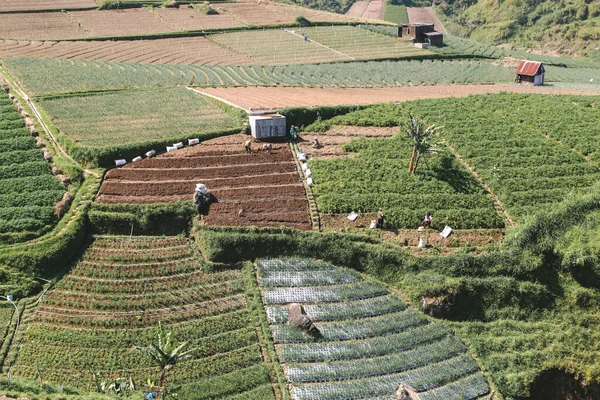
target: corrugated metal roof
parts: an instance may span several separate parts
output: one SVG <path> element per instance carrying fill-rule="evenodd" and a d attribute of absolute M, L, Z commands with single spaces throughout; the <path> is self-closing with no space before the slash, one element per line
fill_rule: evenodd
<path fill-rule="evenodd" d="M 517 69 L 516 74 L 520 75 L 531 76 L 535 76 L 542 64 L 541 62 L 531 61 L 521 61 Z"/>
<path fill-rule="evenodd" d="M 443 34 L 439 32 L 435 31 L 432 32 L 424 33 L 424 35 L 429 37 L 430 36 L 442 36 Z"/>

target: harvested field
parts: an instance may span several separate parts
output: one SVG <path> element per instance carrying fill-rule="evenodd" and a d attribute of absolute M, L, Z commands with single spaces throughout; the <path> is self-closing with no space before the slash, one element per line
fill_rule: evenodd
<path fill-rule="evenodd" d="M 258 4 L 255 2 L 251 3 L 218 3 L 213 6 L 222 14 L 229 14 L 243 23 L 250 25 L 271 25 L 290 24 L 294 22 L 294 17 L 290 14 L 278 12 L 278 8 L 265 3 L 266 4 Z"/>
<path fill-rule="evenodd" d="M 548 88 L 498 84 L 500 85 L 447 85 L 425 86 L 378 88 L 351 88 L 347 89 L 327 88 L 248 87 L 232 88 L 209 88 L 197 89 L 201 93 L 210 95 L 229 102 L 246 109 L 272 109 L 299 106 L 309 107 L 327 105 L 354 104 L 373 104 L 387 102 L 399 102 L 429 98 L 464 97 L 473 94 L 480 94 L 506 92 L 540 94 L 557 94 L 594 95 L 598 93 L 572 90 L 559 90 Z"/>
<path fill-rule="evenodd" d="M 363 18 L 380 20 L 383 16 L 383 0 L 371 0 L 362 15 Z"/>
<path fill-rule="evenodd" d="M 46 0 L 42 1 L 38 0 L 3 0 L 0 3 L 0 11 L 48 10 L 80 9 L 81 8 L 94 8 L 98 7 L 97 3 L 93 0 Z"/>
<path fill-rule="evenodd" d="M 300 150 L 307 154 L 309 159 L 318 159 L 338 157 L 344 157 L 349 155 L 342 150 L 342 145 L 354 139 L 361 137 L 391 137 L 398 132 L 398 127 L 392 127 L 388 128 L 348 126 L 335 126 L 325 132 L 321 133 L 303 132 L 298 143 Z M 323 147 L 316 149 L 310 144 L 315 135 Z"/>
<path fill-rule="evenodd" d="M 91 36 L 115 36 L 138 35 L 172 32 L 176 29 L 162 21 L 148 9 L 144 8 L 137 8 L 118 10 L 106 10 L 76 11 L 68 13 L 69 17 L 81 24 L 82 28 Z"/>
<path fill-rule="evenodd" d="M 203 37 L 188 37 L 184 38 L 173 38 L 152 40 L 71 42 L 0 40 L 0 58 L 24 57 L 37 58 L 60 58 L 146 63 L 179 64 L 200 65 L 233 64 L 240 65 L 258 63 L 249 57 L 242 54 L 237 54 L 214 43 Z"/>
<path fill-rule="evenodd" d="M 353 17 L 362 17 L 363 14 L 367 8 L 369 4 L 369 1 L 357 1 L 352 4 L 352 5 L 349 10 L 345 13 L 346 16 Z"/>
<path fill-rule="evenodd" d="M 85 32 L 79 29 L 75 23 L 69 19 L 65 13 L 59 12 L 46 12 L 42 13 L 28 13 L 24 14 L 18 13 L 0 14 L 0 37 L 7 39 L 68 39 L 79 38 L 87 36 Z"/>
<path fill-rule="evenodd" d="M 229 14 L 223 13 L 215 15 L 206 15 L 192 8 L 184 8 L 182 7 L 178 9 L 168 8 L 157 8 L 154 12 L 167 23 L 177 30 L 191 30 L 214 29 L 219 29 L 237 27 L 243 26 L 243 24 Z"/>
<path fill-rule="evenodd" d="M 97 196 L 98 203 L 131 203 L 142 204 L 158 202 L 168 202 L 192 199 L 195 185 L 199 182 L 205 183 L 218 202 L 211 205 L 209 213 L 204 219 L 206 224 L 224 226 L 287 226 L 300 229 L 311 229 L 309 209 L 303 186 L 287 144 L 274 144 L 271 155 L 261 151 L 250 154 L 244 154 L 242 144 L 248 137 L 244 135 L 235 135 L 204 142 L 198 145 L 125 166 L 108 172 Z"/>

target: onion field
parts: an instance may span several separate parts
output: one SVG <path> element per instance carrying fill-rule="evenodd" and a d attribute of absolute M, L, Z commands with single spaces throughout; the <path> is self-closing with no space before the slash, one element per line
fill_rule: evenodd
<path fill-rule="evenodd" d="M 10 243 L 16 240 L 21 240 L 37 236 L 49 230 L 56 221 L 54 205 L 61 200 L 65 192 L 65 186 L 58 181 L 56 177 L 52 175 L 50 165 L 44 158 L 42 151 L 37 147 L 35 138 L 30 136 L 30 131 L 26 126 L 23 118 L 9 98 L 3 94 L 0 98 L 0 243 Z"/>
<path fill-rule="evenodd" d="M 419 392 L 419 398 L 431 400 L 438 399 L 474 399 L 487 393 L 489 388 L 476 363 L 459 340 L 455 338 L 448 326 L 442 323 L 431 323 L 422 313 L 407 309 L 403 302 L 378 282 L 364 281 L 359 273 L 322 262 L 296 259 L 263 259 L 257 261 L 258 279 L 263 289 L 263 298 L 271 331 L 293 395 L 295 399 L 337 399 L 360 398 L 394 399 L 394 394 L 400 384 L 405 384 Z M 301 302 L 320 333 L 318 340 L 287 323 L 287 303 Z"/>
<path fill-rule="evenodd" d="M 351 157 L 315 160 L 309 162 L 315 184 L 314 190 L 320 210 L 327 214 L 347 214 L 353 211 L 360 213 L 375 213 L 382 206 L 386 215 L 385 228 L 417 228 L 427 212 L 433 211 L 435 215 L 434 225 L 442 229 L 446 224 L 459 229 L 482 228 L 496 228 L 504 226 L 503 218 L 496 212 L 493 201 L 469 172 L 461 166 L 448 150 L 444 150 L 438 154 L 426 157 L 422 163 L 418 174 L 414 176 L 407 173 L 412 147 L 405 136 L 397 135 L 391 138 L 373 139 L 357 139 L 341 147 L 355 156 Z"/>
<path fill-rule="evenodd" d="M 157 375 L 158 370 L 147 358 L 132 350 L 134 346 L 146 346 L 154 342 L 154 329 L 160 322 L 172 329 L 178 341 L 190 341 L 190 348 L 196 348 L 194 359 L 183 363 L 168 374 L 169 382 L 183 384 L 182 392 L 189 391 L 194 399 L 221 399 L 255 390 L 265 393 L 265 386 L 271 394 L 262 398 L 273 398 L 269 385 L 269 371 L 262 361 L 254 319 L 247 308 L 242 277 L 238 270 L 209 273 L 203 272 L 203 264 L 184 237 L 97 237 L 70 274 L 61 280 L 43 299 L 30 318 L 25 321 L 27 329 L 12 371 L 13 375 L 34 378 L 40 373 L 50 381 L 91 389 L 93 384 L 92 370 L 103 380 L 125 376 L 139 384 Z"/>
<path fill-rule="evenodd" d="M 572 194 L 585 192 L 600 179 L 598 164 L 583 157 L 588 154 L 594 161 L 598 159 L 598 136 L 596 127 L 599 114 L 593 97 L 563 96 L 547 96 L 520 94 L 492 94 L 458 99 L 426 100 L 394 105 L 376 106 L 332 119 L 330 123 L 340 124 L 393 126 L 398 124 L 398 116 L 407 111 L 411 111 L 423 117 L 427 123 L 443 126 L 441 135 L 478 174 L 499 198 L 511 216 L 519 222 L 540 211 L 549 209 Z M 319 172 L 320 163 L 315 163 L 314 174 L 317 194 L 320 182 L 325 183 L 324 192 L 337 185 L 342 186 L 345 181 L 344 175 L 335 170 L 328 176 L 328 171 Z M 359 174 L 379 174 L 379 168 L 362 166 L 368 170 L 355 172 Z M 421 179 L 420 183 L 425 186 L 428 182 Z M 542 111 L 552 109 L 552 113 Z"/>
<path fill-rule="evenodd" d="M 184 88 L 171 87 L 158 89 L 136 90 L 46 98 L 42 99 L 41 104 L 53 118 L 54 122 L 60 131 L 73 141 L 86 146 L 106 146 L 175 138 L 188 135 L 198 135 L 241 127 L 241 122 L 231 117 L 214 104 L 201 96 Z"/>

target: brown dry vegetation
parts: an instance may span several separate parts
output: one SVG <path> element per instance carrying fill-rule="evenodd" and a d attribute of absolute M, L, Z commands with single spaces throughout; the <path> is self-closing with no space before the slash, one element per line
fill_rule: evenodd
<path fill-rule="evenodd" d="M 240 22 L 230 15 L 225 13 L 214 15 L 206 15 L 192 8 L 181 8 L 177 9 L 169 8 L 157 8 L 155 11 L 164 21 L 172 26 L 177 30 L 191 30 L 214 29 L 230 28 L 243 26 L 241 22 Z"/>

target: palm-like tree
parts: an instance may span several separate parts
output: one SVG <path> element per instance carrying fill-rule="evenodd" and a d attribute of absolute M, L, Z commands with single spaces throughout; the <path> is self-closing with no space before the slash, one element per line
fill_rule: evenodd
<path fill-rule="evenodd" d="M 433 154 L 437 152 L 437 148 L 441 143 L 433 141 L 435 136 L 441 128 L 433 125 L 426 127 L 422 120 L 410 114 L 409 115 L 408 123 L 401 126 L 408 138 L 412 141 L 413 147 L 408 170 L 410 174 L 415 174 L 421 157 L 426 154 Z"/>
<path fill-rule="evenodd" d="M 192 353 L 197 349 L 184 350 L 188 346 L 188 342 L 184 342 L 179 344 L 174 344 L 172 337 L 172 331 L 165 331 L 159 321 L 159 325 L 156 330 L 157 343 L 146 347 L 135 346 L 134 349 L 148 356 L 156 365 L 160 367 L 160 374 L 158 384 L 159 387 L 163 388 L 167 372 L 176 366 L 180 362 L 194 358 Z"/>

